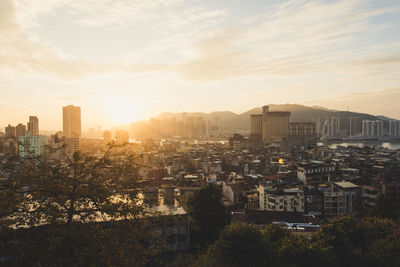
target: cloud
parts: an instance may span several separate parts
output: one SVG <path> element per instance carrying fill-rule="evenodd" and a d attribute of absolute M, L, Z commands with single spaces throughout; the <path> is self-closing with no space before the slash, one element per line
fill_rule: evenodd
<path fill-rule="evenodd" d="M 125 26 L 131 24 L 143 25 L 141 31 L 155 30 L 159 35 L 157 42 L 148 44 L 147 52 L 155 52 L 170 49 L 171 45 L 176 47 L 200 38 L 205 35 L 203 29 L 210 27 L 220 22 L 226 14 L 223 10 L 208 10 L 197 5 L 189 6 L 180 6 L 184 2 L 177 0 L 151 0 L 147 1 L 123 0 L 118 1 L 92 0 L 75 1 L 57 0 L 28 1 L 24 0 L 3 0 L 0 4 L 0 30 L 2 34 L 0 38 L 0 44 L 2 48 L 0 52 L 0 70 L 7 71 L 14 71 L 25 73 L 52 74 L 64 79 L 76 79 L 91 75 L 117 72 L 138 73 L 177 70 L 173 64 L 141 64 L 117 62 L 90 62 L 68 56 L 61 51 L 39 40 L 37 36 L 30 34 L 32 28 L 41 27 L 40 20 L 43 16 L 48 15 L 57 10 L 64 8 L 77 16 L 77 23 L 87 26 L 97 27 L 112 26 Z M 174 35 L 173 41 L 170 35 Z"/>
<path fill-rule="evenodd" d="M 342 71 L 346 69 L 358 67 L 358 71 L 362 71 L 362 64 L 371 64 L 384 70 L 389 63 L 397 63 L 397 58 L 390 59 L 393 55 L 384 55 L 385 51 L 379 51 L 379 40 L 375 40 L 375 47 L 370 48 L 366 45 L 356 43 L 367 36 L 373 36 L 377 30 L 391 29 L 400 25 L 377 24 L 370 21 L 375 17 L 386 14 L 398 12 L 399 8 L 388 7 L 372 8 L 364 6 L 362 1 L 337 1 L 333 2 L 307 1 L 289 1 L 281 5 L 272 6 L 269 11 L 249 19 L 249 18 L 238 21 L 236 26 L 239 30 L 220 31 L 207 41 L 203 41 L 193 48 L 199 52 L 197 58 L 188 60 L 179 67 L 185 78 L 200 81 L 220 80 L 248 76 L 265 76 L 269 77 L 286 76 L 295 76 L 331 72 Z M 374 53 L 377 59 L 372 60 L 369 53 Z M 204 45 L 209 42 L 214 44 L 210 46 Z M 362 51 L 367 55 L 358 55 Z M 359 46 L 354 48 L 354 43 Z M 396 53 L 400 53 L 398 47 Z"/>
<path fill-rule="evenodd" d="M 134 74 L 152 72 L 164 72 L 180 74 L 183 79 L 196 82 L 218 81 L 246 77 L 269 77 L 273 79 L 281 77 L 293 77 L 301 79 L 315 75 L 343 75 L 348 78 L 369 75 L 377 76 L 398 65 L 399 47 L 393 47 L 387 52 L 379 40 L 369 41 L 373 43 L 362 45 L 362 38 L 373 38 L 376 31 L 399 28 L 398 24 L 371 22 L 378 16 L 399 12 L 399 7 L 373 7 L 366 5 L 364 1 L 351 0 L 330 2 L 314 1 L 288 1 L 283 4 L 270 6 L 268 10 L 225 26 L 221 25 L 229 12 L 225 9 L 208 9 L 195 2 L 179 0 L 120 0 L 116 1 L 96 0 L 71 1 L 65 0 L 43 0 L 39 1 L 21 0 L 2 0 L 0 6 L 0 29 L 2 33 L 0 37 L 0 68 L 4 71 L 14 71 L 44 75 L 51 74 L 66 79 L 77 79 L 91 75 L 121 72 Z M 144 59 L 173 50 L 180 56 L 172 62 L 152 60 L 153 64 L 129 62 L 89 62 L 69 56 L 42 41 L 30 33 L 32 28 L 41 27 L 41 18 L 58 10 L 62 10 L 74 14 L 75 22 L 87 27 L 101 27 L 138 25 L 139 29 L 157 37 L 136 53 L 142 54 Z"/>

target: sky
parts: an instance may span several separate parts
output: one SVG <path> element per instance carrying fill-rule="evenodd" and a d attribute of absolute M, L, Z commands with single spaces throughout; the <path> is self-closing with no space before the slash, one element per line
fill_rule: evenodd
<path fill-rule="evenodd" d="M 41 130 L 60 130 L 62 126 L 62 106 L 71 104 L 81 106 L 83 129 L 100 125 L 105 129 L 130 121 L 145 120 L 162 112 L 210 112 L 218 110 L 228 110 L 238 113 L 266 104 L 295 103 L 388 116 L 400 119 L 400 2 L 391 0 L 298 1 L 256 0 L 63 0 L 0 0 L 0 129 L 9 124 L 26 123 L 30 115 L 38 115 Z"/>

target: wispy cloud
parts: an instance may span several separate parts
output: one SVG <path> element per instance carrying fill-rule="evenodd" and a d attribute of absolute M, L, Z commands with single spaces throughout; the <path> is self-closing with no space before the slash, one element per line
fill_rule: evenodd
<path fill-rule="evenodd" d="M 219 24 L 226 18 L 227 10 L 214 10 L 180 0 L 123 0 L 117 1 L 95 0 L 70 1 L 66 0 L 43 0 L 39 1 L 17 0 L 2 0 L 0 6 L 0 23 L 1 37 L 0 68 L 4 70 L 12 69 L 23 72 L 47 74 L 55 74 L 66 79 L 74 79 L 90 75 L 117 72 L 137 73 L 148 72 L 175 72 L 181 74 L 184 79 L 194 81 L 214 81 L 245 77 L 263 76 L 268 77 L 309 75 L 313 73 L 330 72 L 350 72 L 356 75 L 365 74 L 365 69 L 374 66 L 374 73 L 381 72 L 394 65 L 398 66 L 400 48 L 392 48 L 389 54 L 383 50 L 379 50 L 379 42 L 371 44 L 372 48 L 365 46 L 359 48 L 363 53 L 357 52 L 357 41 L 369 34 L 373 35 L 377 29 L 399 28 L 398 24 L 371 23 L 372 19 L 378 16 L 399 11 L 399 8 L 387 7 L 371 8 L 364 5 L 364 1 L 351 0 L 330 2 L 312 1 L 289 1 L 279 5 L 271 6 L 267 12 L 237 21 L 233 25 L 223 26 Z M 142 25 L 142 31 L 154 31 L 160 36 L 141 50 L 143 55 L 163 52 L 172 49 L 186 52 L 174 61 L 150 64 L 129 62 L 89 62 L 66 55 L 29 34 L 29 27 L 40 26 L 40 18 L 60 9 L 65 9 L 76 15 L 77 23 L 91 27 Z M 374 52 L 374 59 L 368 54 L 370 50 Z"/>
<path fill-rule="evenodd" d="M 340 64 L 341 70 L 347 71 L 345 66 L 354 68 L 357 64 L 361 72 L 362 63 L 383 67 L 390 64 L 397 64 L 396 55 L 391 60 L 392 54 L 387 55 L 384 50 L 377 50 L 376 42 L 372 49 L 360 43 L 365 36 L 373 36 L 376 31 L 393 28 L 400 30 L 400 25 L 382 24 L 373 23 L 372 19 L 381 15 L 399 12 L 399 8 L 387 7 L 376 8 L 371 10 L 363 5 L 363 1 L 356 1 L 319 2 L 301 1 L 289 1 L 284 4 L 273 7 L 268 12 L 249 19 L 245 19 L 237 22 L 238 30 L 220 31 L 208 41 L 202 41 L 199 46 L 194 47 L 199 50 L 197 58 L 185 62 L 180 68 L 186 78 L 197 80 L 214 80 L 248 76 L 266 76 L 287 75 L 294 76 L 331 71 L 337 71 Z M 369 52 L 381 60 L 371 60 Z M 211 41 L 214 45 L 210 46 L 200 45 Z M 398 47 L 394 53 L 400 53 Z M 365 53 L 360 55 L 360 50 Z"/>

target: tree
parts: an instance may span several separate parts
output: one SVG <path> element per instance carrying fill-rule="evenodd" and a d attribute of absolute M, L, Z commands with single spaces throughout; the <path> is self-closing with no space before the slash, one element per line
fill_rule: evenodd
<path fill-rule="evenodd" d="M 336 259 L 331 248 L 325 246 L 320 242 L 303 237 L 296 236 L 287 230 L 277 225 L 270 225 L 263 231 L 255 226 L 244 224 L 233 224 L 226 227 L 222 232 L 217 241 L 208 248 L 207 252 L 199 257 L 194 261 L 190 263 L 190 266 L 225 266 L 230 267 L 253 266 L 300 266 L 336 266 Z"/>
<path fill-rule="evenodd" d="M 314 241 L 320 243 L 325 247 L 331 247 L 337 259 L 339 266 L 395 266 L 400 263 L 399 244 L 399 236 L 396 231 L 399 226 L 389 219 L 384 219 L 375 217 L 369 218 L 365 218 L 360 221 L 355 216 L 346 216 L 334 220 L 324 225 L 320 233 L 316 235 Z M 392 263 L 397 263 L 392 265 Z"/>
<path fill-rule="evenodd" d="M 140 190 L 137 186 L 136 168 L 133 155 L 120 155 L 112 152 L 113 147 L 109 147 L 102 156 L 96 157 L 77 152 L 70 157 L 61 149 L 63 157 L 57 161 L 33 156 L 22 160 L 8 158 L 1 166 L 4 172 L 10 173 L 10 178 L 2 184 L 0 192 L 0 235 L 2 246 L 8 248 L 8 255 L 15 255 L 15 265 L 46 265 L 50 263 L 58 266 L 103 265 L 125 265 L 133 262 L 145 264 L 145 258 L 155 253 L 149 242 L 150 225 L 145 220 L 147 213 L 143 206 Z"/>
<path fill-rule="evenodd" d="M 385 195 L 380 195 L 376 198 L 375 205 L 375 206 L 371 208 L 368 212 L 368 216 L 372 217 L 374 216 L 382 218 L 386 218 L 394 220 L 398 219 L 397 208 L 390 200 L 385 197 Z"/>
<path fill-rule="evenodd" d="M 222 195 L 219 189 L 214 185 L 210 184 L 197 191 L 188 203 L 189 213 L 194 220 L 194 225 L 192 225 L 193 232 L 192 237 L 192 241 L 200 245 L 204 245 L 215 240 L 220 232 L 229 222 L 230 218 L 221 200 Z"/>
<path fill-rule="evenodd" d="M 224 229 L 218 239 L 208 250 L 207 256 L 199 259 L 199 263 L 204 266 L 205 262 L 212 263 L 212 266 L 229 266 L 233 267 L 256 266 L 272 266 L 267 262 L 271 263 L 272 253 L 271 247 L 268 247 L 262 233 L 254 226 L 243 224 L 232 224 Z"/>

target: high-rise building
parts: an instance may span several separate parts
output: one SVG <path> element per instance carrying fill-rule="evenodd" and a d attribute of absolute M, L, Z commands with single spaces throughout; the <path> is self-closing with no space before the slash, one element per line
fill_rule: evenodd
<path fill-rule="evenodd" d="M 81 108 L 78 106 L 69 105 L 63 107 L 63 135 L 68 138 L 80 138 L 81 136 Z"/>
<path fill-rule="evenodd" d="M 363 120 L 362 123 L 362 135 L 366 137 L 370 137 L 374 136 L 374 134 L 372 122 L 371 120 Z"/>
<path fill-rule="evenodd" d="M 349 136 L 357 136 L 361 134 L 361 118 L 359 117 L 349 117 Z"/>
<path fill-rule="evenodd" d="M 331 132 L 330 135 L 331 137 L 335 137 L 338 136 L 340 129 L 340 121 L 339 117 L 331 117 L 330 120 L 330 128 Z"/>
<path fill-rule="evenodd" d="M 290 112 L 286 111 L 278 111 L 272 112 L 268 111 L 263 113 L 263 124 L 262 139 L 267 142 L 281 142 L 286 139 L 289 133 L 289 122 Z"/>
<path fill-rule="evenodd" d="M 381 120 L 372 121 L 370 120 L 363 120 L 362 123 L 362 135 L 366 137 L 382 137 L 383 135 L 383 121 Z"/>
<path fill-rule="evenodd" d="M 13 125 L 12 127 L 10 124 L 6 127 L 5 128 L 5 136 L 8 137 L 16 137 L 16 129 Z"/>
<path fill-rule="evenodd" d="M 325 120 L 323 127 L 323 137 L 326 138 L 330 138 L 337 137 L 339 136 L 340 128 L 340 121 L 339 117 L 326 117 Z"/>
<path fill-rule="evenodd" d="M 205 134 L 205 125 L 204 118 L 201 116 L 197 116 L 195 119 L 195 128 L 196 136 L 204 136 Z"/>
<path fill-rule="evenodd" d="M 321 134 L 321 119 L 319 118 L 314 118 L 316 119 L 312 119 L 313 124 L 314 122 L 316 134 L 319 138 Z"/>
<path fill-rule="evenodd" d="M 251 137 L 257 137 L 262 140 L 269 143 L 279 143 L 288 138 L 289 130 L 289 122 L 290 112 L 286 111 L 269 111 L 269 106 L 266 105 L 262 107 L 263 113 L 261 114 L 251 115 Z"/>
<path fill-rule="evenodd" d="M 383 121 L 381 120 L 376 120 L 375 123 L 376 127 L 375 125 L 376 129 L 376 136 L 378 137 L 382 137 L 383 135 Z"/>
<path fill-rule="evenodd" d="M 17 138 L 21 136 L 24 136 L 26 131 L 26 126 L 21 123 L 20 123 L 15 127 L 16 129 L 16 136 Z"/>
<path fill-rule="evenodd" d="M 253 138 L 262 139 L 262 114 L 252 114 L 251 117 L 251 135 L 249 135 Z"/>
<path fill-rule="evenodd" d="M 400 123 L 398 121 L 394 120 L 390 120 L 389 123 L 389 136 L 394 137 L 398 137 L 399 135 L 399 131 Z"/>
<path fill-rule="evenodd" d="M 28 126 L 28 130 L 30 134 L 30 136 L 38 136 L 39 134 L 39 124 L 38 117 L 36 116 L 30 116 L 29 119 Z"/>

